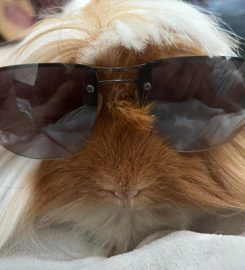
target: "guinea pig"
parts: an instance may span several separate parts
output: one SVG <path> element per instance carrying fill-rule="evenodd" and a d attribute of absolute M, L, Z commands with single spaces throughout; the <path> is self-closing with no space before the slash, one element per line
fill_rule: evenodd
<path fill-rule="evenodd" d="M 85 65 L 91 67 L 101 67 L 100 80 L 112 82 L 101 86 L 95 121 L 88 138 L 79 152 L 65 158 L 48 160 L 21 157 L 1 147 L 0 170 L 0 248 L 9 240 L 32 229 L 44 228 L 57 224 L 70 224 L 72 228 L 81 232 L 92 245 L 101 248 L 106 256 L 130 251 L 139 245 L 148 236 L 159 231 L 161 237 L 172 231 L 184 229 L 202 232 L 229 234 L 240 234 L 245 228 L 244 216 L 245 202 L 245 130 L 241 128 L 238 134 L 225 143 L 204 151 L 182 152 L 173 148 L 164 135 L 154 132 L 155 118 L 148 104 L 139 104 L 136 92 L 137 84 L 131 83 L 136 77 L 135 70 L 112 70 L 116 67 L 126 68 L 145 64 L 161 59 L 176 59 L 184 57 L 197 56 L 213 58 L 220 56 L 236 57 L 238 53 L 238 44 L 233 35 L 222 29 L 217 18 L 190 4 L 176 0 L 74 0 L 66 6 L 61 14 L 47 18 L 35 25 L 21 43 L 0 51 L 0 66 L 7 66 L 34 63 L 56 63 Z M 42 120 L 50 118 L 55 106 L 67 106 L 72 97 L 64 90 L 61 95 L 48 104 L 38 106 L 31 112 L 34 118 L 37 112 L 43 116 Z M 176 79 L 176 89 L 179 83 Z M 24 125 L 20 121 L 18 126 Z"/>

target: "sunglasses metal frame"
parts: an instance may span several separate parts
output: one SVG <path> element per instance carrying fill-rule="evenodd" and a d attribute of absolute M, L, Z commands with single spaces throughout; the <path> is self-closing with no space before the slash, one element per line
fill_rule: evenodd
<path fill-rule="evenodd" d="M 110 72 L 108 73 L 114 72 L 112 73 L 119 72 L 129 72 L 134 70 L 139 71 L 143 68 L 154 66 L 159 64 L 163 64 L 166 62 L 179 60 L 204 59 L 208 59 L 212 60 L 217 59 L 241 61 L 241 62 L 245 61 L 245 58 L 241 57 L 227 56 L 217 56 L 210 58 L 212 57 L 204 56 L 180 56 L 182 57 L 177 57 L 160 59 L 146 63 L 141 64 L 127 67 L 96 67 L 85 65 L 80 64 L 60 63 L 34 63 L 15 65 L 8 66 L 4 67 L 0 67 L 0 72 L 3 70 L 25 68 L 30 67 L 35 65 L 42 66 L 47 66 L 49 67 L 57 65 L 62 65 L 76 68 L 85 69 L 85 70 L 95 72 L 97 80 L 98 85 L 106 85 L 114 83 L 126 83 L 126 84 L 130 83 L 137 84 L 138 82 L 138 78 L 136 79 L 127 79 L 99 80 L 97 74 L 99 71 Z"/>
<path fill-rule="evenodd" d="M 85 65 L 64 63 L 33 63 L 21 65 L 17 65 L 4 67 L 0 68 L 0 72 L 6 70 L 11 70 L 15 69 L 15 70 L 23 68 L 30 68 L 36 65 L 42 67 L 46 67 L 44 66 L 50 67 L 59 65 L 64 67 L 84 70 L 89 72 L 93 72 L 96 85 L 92 85 L 97 89 L 95 89 L 97 94 L 100 90 L 100 86 L 118 83 L 121 84 L 136 84 L 138 91 L 138 97 L 140 105 L 144 104 L 144 99 L 147 89 L 144 89 L 144 82 L 148 82 L 148 80 L 144 80 L 141 76 L 141 71 L 145 70 L 146 72 L 159 65 L 167 64 L 173 61 L 181 61 L 202 59 L 215 61 L 216 60 L 224 60 L 228 61 L 231 60 L 236 62 L 240 62 L 245 64 L 245 59 L 241 57 L 217 56 L 211 58 L 207 56 L 185 56 L 183 57 L 167 58 L 154 61 L 133 66 L 125 67 L 93 67 Z M 98 74 L 101 70 L 101 72 L 116 73 L 125 73 L 135 71 L 136 75 L 136 79 L 116 79 L 100 80 Z M 178 151 L 179 152 L 197 152 L 209 150 L 210 149 L 202 149 L 204 150 Z M 92 95 L 95 91 L 92 91 L 91 93 Z"/>

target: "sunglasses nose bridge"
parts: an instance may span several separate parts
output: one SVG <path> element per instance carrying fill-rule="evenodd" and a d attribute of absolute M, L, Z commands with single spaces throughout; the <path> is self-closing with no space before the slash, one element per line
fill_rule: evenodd
<path fill-rule="evenodd" d="M 118 93 L 122 91 L 124 93 L 123 96 L 127 91 L 127 96 L 135 98 L 138 94 L 134 93 L 138 90 L 134 88 L 136 84 L 137 86 L 137 69 L 135 68 L 98 68 L 97 72 L 96 73 L 97 80 L 97 84 L 99 88 L 98 95 L 98 111 L 102 111 L 101 110 L 107 102 L 108 98 L 112 98 L 114 95 L 118 97 Z"/>
<path fill-rule="evenodd" d="M 111 79 L 107 80 L 101 80 L 99 81 L 100 85 L 104 86 L 102 85 L 118 84 L 136 84 L 137 82 L 137 80 L 135 79 Z"/>
<path fill-rule="evenodd" d="M 137 67 L 129 67 L 119 68 L 115 67 L 117 68 L 102 68 L 98 70 L 97 75 L 97 79 L 100 85 L 119 84 L 135 84 L 137 81 Z"/>

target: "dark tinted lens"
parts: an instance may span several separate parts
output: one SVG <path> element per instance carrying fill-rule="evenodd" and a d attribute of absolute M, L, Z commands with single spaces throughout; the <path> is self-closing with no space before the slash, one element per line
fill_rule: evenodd
<path fill-rule="evenodd" d="M 0 69 L 0 144 L 13 152 L 27 157 L 44 159 L 59 158 L 67 156 L 77 152 L 82 148 L 93 126 L 96 117 L 97 95 L 97 84 L 96 76 L 93 71 L 73 65 L 51 64 L 45 65 L 32 65 L 18 66 Z"/>
<path fill-rule="evenodd" d="M 157 116 L 156 129 L 167 138 L 172 146 L 179 151 L 192 151 L 208 149 L 215 146 L 227 142 L 237 134 L 245 126 L 245 62 L 243 59 L 233 58 L 229 60 L 223 57 L 211 59 L 207 57 L 186 57 L 167 60 L 160 63 L 151 64 L 147 65 L 141 70 L 140 77 L 141 90 L 140 94 L 141 98 L 145 102 L 153 102 L 153 113 Z M 146 82 L 151 82 L 151 88 L 149 91 L 149 86 Z"/>

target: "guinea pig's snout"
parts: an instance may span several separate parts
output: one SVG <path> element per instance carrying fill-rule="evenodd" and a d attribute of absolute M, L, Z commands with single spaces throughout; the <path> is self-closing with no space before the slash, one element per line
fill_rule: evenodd
<path fill-rule="evenodd" d="M 134 208 L 135 202 L 136 197 L 138 196 L 139 192 L 138 190 L 132 190 L 134 191 L 122 192 L 114 192 L 114 195 L 118 203 L 121 208 L 126 208 L 126 209 L 130 208 Z"/>

